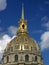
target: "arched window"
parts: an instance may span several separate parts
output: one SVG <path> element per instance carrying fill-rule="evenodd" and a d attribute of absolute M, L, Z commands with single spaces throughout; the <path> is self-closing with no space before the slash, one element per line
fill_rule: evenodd
<path fill-rule="evenodd" d="M 9 56 L 7 56 L 7 64 L 9 61 Z"/>
<path fill-rule="evenodd" d="M 18 59 L 18 55 L 15 55 L 15 60 L 17 63 Z"/>
<path fill-rule="evenodd" d="M 37 61 L 37 56 L 35 56 L 35 61 Z"/>
<path fill-rule="evenodd" d="M 25 61 L 29 61 L 29 56 L 27 55 L 25 55 Z"/>

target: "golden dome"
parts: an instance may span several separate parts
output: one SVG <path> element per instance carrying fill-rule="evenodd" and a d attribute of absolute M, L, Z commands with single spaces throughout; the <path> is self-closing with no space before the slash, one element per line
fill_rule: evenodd
<path fill-rule="evenodd" d="M 39 47 L 35 40 L 34 40 L 28 36 L 27 25 L 27 23 L 24 19 L 24 11 L 22 7 L 22 17 L 19 23 L 19 25 L 17 33 L 17 37 L 14 38 L 7 46 L 5 50 L 8 51 L 13 50 L 11 51 L 20 50 L 32 50 L 39 51 Z"/>
<path fill-rule="evenodd" d="M 21 35 L 21 36 L 16 37 L 7 45 L 6 50 L 7 51 L 9 51 L 12 47 L 13 49 L 13 51 L 20 50 L 29 50 L 27 51 L 31 50 L 30 51 L 32 50 L 39 51 L 39 49 L 38 45 L 33 39 L 26 35 L 25 37 L 25 35 Z"/>

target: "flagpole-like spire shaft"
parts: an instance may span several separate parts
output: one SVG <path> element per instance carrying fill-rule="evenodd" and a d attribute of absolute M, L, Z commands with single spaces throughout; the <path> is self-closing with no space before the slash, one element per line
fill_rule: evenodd
<path fill-rule="evenodd" d="M 22 3 L 22 19 L 24 19 L 24 5 Z"/>

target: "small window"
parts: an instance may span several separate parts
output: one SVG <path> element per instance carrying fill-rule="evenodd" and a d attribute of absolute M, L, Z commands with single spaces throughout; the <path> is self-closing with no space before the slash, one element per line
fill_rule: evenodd
<path fill-rule="evenodd" d="M 23 30 L 25 26 L 24 27 L 24 23 L 22 26 Z"/>
<path fill-rule="evenodd" d="M 9 61 L 9 56 L 7 56 L 7 64 Z"/>
<path fill-rule="evenodd" d="M 26 54 L 25 59 L 26 62 L 29 61 L 29 56 L 27 55 Z"/>
<path fill-rule="evenodd" d="M 18 59 L 18 55 L 15 55 L 15 60 L 17 63 Z"/>
<path fill-rule="evenodd" d="M 35 56 L 35 61 L 37 61 L 37 56 Z"/>

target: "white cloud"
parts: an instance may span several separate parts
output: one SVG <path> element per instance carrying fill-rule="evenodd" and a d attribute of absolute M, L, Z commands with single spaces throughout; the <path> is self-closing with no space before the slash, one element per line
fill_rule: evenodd
<path fill-rule="evenodd" d="M 42 26 L 45 27 L 46 30 L 49 30 L 49 18 L 46 16 L 45 16 L 41 18 L 42 23 L 43 21 Z"/>
<path fill-rule="evenodd" d="M 1 53 L 3 49 L 4 50 L 7 44 L 7 42 L 8 44 L 11 39 L 12 38 L 8 35 L 6 34 L 4 35 L 3 36 L 1 40 L 0 38 L 0 51 Z"/>
<path fill-rule="evenodd" d="M 41 49 L 42 50 L 49 49 L 49 17 L 45 16 L 41 18 L 42 23 L 43 21 L 42 25 L 43 27 L 46 31 L 42 34 L 40 39 L 41 39 L 40 45 Z"/>
<path fill-rule="evenodd" d="M 49 21 L 41 25 L 43 26 L 47 29 L 45 30 L 49 30 Z"/>
<path fill-rule="evenodd" d="M 41 43 L 40 41 L 41 50 L 44 50 L 49 48 L 49 30 L 48 32 L 44 32 L 41 36 Z"/>
<path fill-rule="evenodd" d="M 5 34 L 4 34 L 0 40 L 0 60 L 1 60 L 4 50 L 9 42 L 16 36 L 13 36 L 12 39 L 9 35 Z"/>
<path fill-rule="evenodd" d="M 13 26 L 11 26 L 8 28 L 8 32 L 13 35 L 16 35 L 17 31 L 17 27 Z"/>
<path fill-rule="evenodd" d="M 7 0 L 0 0 L 0 11 L 5 10 L 7 5 Z"/>
<path fill-rule="evenodd" d="M 41 21 L 46 22 L 49 20 L 49 18 L 47 16 L 43 16 L 41 19 Z"/>

